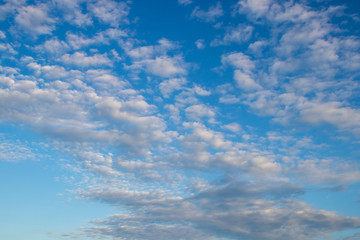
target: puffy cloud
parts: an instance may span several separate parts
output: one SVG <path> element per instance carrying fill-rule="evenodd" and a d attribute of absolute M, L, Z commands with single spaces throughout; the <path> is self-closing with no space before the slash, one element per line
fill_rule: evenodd
<path fill-rule="evenodd" d="M 65 139 L 105 139 L 111 136 L 105 136 L 105 131 L 95 131 L 99 124 L 89 121 L 86 113 L 81 105 L 76 102 L 85 96 L 69 89 L 61 90 L 56 90 L 51 88 L 45 89 L 38 88 L 37 83 L 30 81 L 17 81 L 11 91 L 5 89 L 1 89 L 1 98 L 2 102 L 11 102 L 11 104 L 1 104 L 2 113 L 1 118 L 5 121 L 14 121 L 28 125 L 40 132 Z"/>
<path fill-rule="evenodd" d="M 128 17 L 129 11 L 129 7 L 126 2 L 120 2 L 109 0 L 101 0 L 94 3 L 92 3 L 88 4 L 88 8 L 90 12 L 100 20 L 100 21 L 113 27 L 118 27 L 118 26 L 128 22 L 127 15 Z"/>
<path fill-rule="evenodd" d="M 65 64 L 69 65 L 73 65 L 82 67 L 99 66 L 110 66 L 112 65 L 112 61 L 108 58 L 107 54 L 94 54 L 93 56 L 89 56 L 84 52 L 75 52 L 74 54 L 70 55 L 71 54 L 66 54 L 62 56 L 59 60 Z"/>
<path fill-rule="evenodd" d="M 0 119 L 2 123 L 20 125 L 48 138 L 46 149 L 52 148 L 65 153 L 70 158 L 63 167 L 71 172 L 76 195 L 84 198 L 112 205 L 123 213 L 92 221 L 93 226 L 82 228 L 80 235 L 64 234 L 63 238 L 190 239 L 315 239 L 334 232 L 360 227 L 360 218 L 341 216 L 331 211 L 317 210 L 297 199 L 309 188 L 319 190 L 341 190 L 348 184 L 360 181 L 358 166 L 351 162 L 334 158 L 318 157 L 331 148 L 313 137 L 312 132 L 299 132 L 304 123 L 315 125 L 326 123 L 355 134 L 359 129 L 359 113 L 352 103 L 356 98 L 360 42 L 355 37 L 343 36 L 328 22 L 329 10 L 315 12 L 301 3 L 288 2 L 281 6 L 271 1 L 249 0 L 239 1 L 236 8 L 255 25 L 232 25 L 217 42 L 222 45 L 247 42 L 255 31 L 259 40 L 236 52 L 231 52 L 231 45 L 207 49 L 223 55 L 213 58 L 223 65 L 216 69 L 222 75 L 207 85 L 208 78 L 198 79 L 202 74 L 185 78 L 189 70 L 186 61 L 188 52 L 181 53 L 179 43 L 163 38 L 153 44 L 143 44 L 130 26 L 128 30 L 117 29 L 121 24 L 126 23 L 129 9 L 125 2 L 105 1 L 55 1 L 51 2 L 60 10 L 64 21 L 73 24 L 71 32 L 60 31 L 66 36 L 39 38 L 34 47 L 30 47 L 20 40 L 21 44 L 8 44 L 15 49 L 25 47 L 32 57 L 12 58 L 2 62 L 0 78 Z M 38 156 L 35 148 L 17 141 L 3 140 L 0 135 L 0 159 L 7 161 L 17 161 Z M 23 18 L 50 27 L 33 35 L 51 34 L 54 22 L 43 19 L 49 18 L 48 4 L 1 10 L 0 14 L 16 14 L 16 9 L 23 9 Z M 219 3 L 206 11 L 195 8 L 191 17 L 208 22 L 215 22 L 224 13 Z M 261 116 L 268 115 L 275 121 L 270 124 L 280 132 L 264 132 L 268 118 L 261 119 L 248 113 L 248 109 Z M 133 88 L 126 79 L 127 70 L 136 74 L 143 71 Z M 123 69 L 113 68 L 110 57 L 122 59 Z M 88 35 L 91 29 L 79 28 L 90 24 L 99 27 L 100 32 Z M 39 8 L 42 14 L 37 21 L 31 8 Z M 233 105 L 214 106 L 216 99 L 211 94 L 218 94 L 219 102 Z M 90 46 L 106 50 L 107 54 L 101 54 L 94 49 L 87 51 Z M 193 70 L 208 71 L 212 66 L 202 65 Z M 288 129 L 276 124 L 280 122 L 293 124 Z M 196 42 L 200 49 L 206 40 Z M 16 68 L 4 67 L 7 63 L 16 65 Z M 191 1 L 177 1 L 182 5 Z M 5 41 L 12 36 L 6 33 Z M 236 16 L 228 21 L 238 20 Z M 90 12 L 85 12 L 87 5 Z"/>
<path fill-rule="evenodd" d="M 271 0 L 240 0 L 237 4 L 237 6 L 236 6 L 239 12 L 248 11 L 250 11 L 255 14 L 256 17 L 262 17 L 268 10 L 271 4 Z"/>
<path fill-rule="evenodd" d="M 206 117 L 212 119 L 215 117 L 215 112 L 213 111 L 208 107 L 202 104 L 197 104 L 199 105 L 193 105 L 187 108 L 186 109 L 185 111 L 188 119 L 198 121 L 200 121 L 201 118 Z"/>
<path fill-rule="evenodd" d="M 249 46 L 249 50 L 258 57 L 256 62 L 249 57 L 242 53 L 234 53 L 224 54 L 221 59 L 223 66 L 231 65 L 235 68 L 234 79 L 238 87 L 249 92 L 242 94 L 243 102 L 233 98 L 229 101 L 234 102 L 238 101 L 249 105 L 258 115 L 272 115 L 277 123 L 288 123 L 296 118 L 313 125 L 318 125 L 322 123 L 327 123 L 335 126 L 339 129 L 358 134 L 358 125 L 350 119 L 357 119 L 357 109 L 350 107 L 348 101 L 352 101 L 352 93 L 358 84 L 351 80 L 354 76 L 353 67 L 359 63 L 353 51 L 359 48 L 358 44 L 353 42 L 353 37 L 345 38 L 336 36 L 337 28 L 330 19 L 335 14 L 341 15 L 341 8 L 331 7 L 321 10 L 315 10 L 301 3 L 288 2 L 281 6 L 271 1 L 248 1 L 239 1 L 237 5 L 239 12 L 246 15 L 249 20 L 268 28 L 274 35 L 267 41 L 262 40 L 255 42 Z M 221 96 L 221 102 L 227 102 L 228 98 Z M 334 81 L 335 76 L 342 76 L 340 81 Z M 280 26 L 281 23 L 287 24 Z"/>
<path fill-rule="evenodd" d="M 10 77 L 8 77 L 4 75 L 0 75 L 0 82 L 1 86 L 5 85 L 5 86 L 9 87 L 13 85 L 14 84 L 14 80 Z"/>
<path fill-rule="evenodd" d="M 261 89 L 261 86 L 257 83 L 255 81 L 251 76 L 245 73 L 240 70 L 235 70 L 234 73 L 234 79 L 239 87 L 242 89 L 247 90 L 256 90 Z"/>
<path fill-rule="evenodd" d="M 110 39 L 111 40 L 117 40 L 120 38 L 128 36 L 126 35 L 128 34 L 124 31 L 119 29 L 113 28 L 108 28 L 107 30 L 97 33 L 95 36 L 91 37 L 86 36 L 82 34 L 80 34 L 69 32 L 66 33 L 66 40 L 68 44 L 69 45 L 74 49 L 79 49 L 93 45 L 109 44 Z"/>
<path fill-rule="evenodd" d="M 176 57 L 172 58 L 168 57 L 157 57 L 154 59 L 145 61 L 145 64 L 146 70 L 155 75 L 161 76 L 164 77 L 170 77 L 175 75 L 179 75 L 186 74 L 186 69 L 182 66 L 184 66 L 183 61 L 181 57 Z"/>
<path fill-rule="evenodd" d="M 197 85 L 194 85 L 193 89 L 196 94 L 200 96 L 207 96 L 211 95 L 211 92 L 207 90 L 206 90 L 201 87 Z"/>
<path fill-rule="evenodd" d="M 171 77 L 175 76 L 184 75 L 187 73 L 183 59 L 181 56 L 170 57 L 168 56 L 158 56 L 160 57 L 156 57 L 153 59 L 147 59 L 138 61 L 134 61 L 134 62 L 130 67 L 129 65 L 129 69 L 143 69 L 147 72 L 154 75 L 166 78 L 167 77 Z"/>
<path fill-rule="evenodd" d="M 192 17 L 197 18 L 203 21 L 208 22 L 215 22 L 217 18 L 221 17 L 224 13 L 222 9 L 222 6 L 220 2 L 219 2 L 214 6 L 210 6 L 208 10 L 208 11 L 201 10 L 199 7 L 195 7 L 191 14 Z"/>
<path fill-rule="evenodd" d="M 176 43 L 169 40 L 165 38 L 163 38 L 159 40 L 157 45 L 152 45 L 136 47 L 131 47 L 125 46 L 125 50 L 127 54 L 128 55 L 132 58 L 137 59 L 148 59 L 153 58 L 158 55 L 163 55 L 167 53 L 169 51 L 178 48 L 178 46 Z"/>
<path fill-rule="evenodd" d="M 86 71 L 85 76 L 86 81 L 90 82 L 96 86 L 102 88 L 106 89 L 109 88 L 118 90 L 122 89 L 128 84 L 124 81 L 123 81 L 118 77 L 111 72 L 112 71 L 101 69 L 89 69 L 91 70 Z"/>
<path fill-rule="evenodd" d="M 58 56 L 62 55 L 65 51 L 66 52 L 69 48 L 68 44 L 64 41 L 61 41 L 55 37 L 56 38 L 53 38 L 44 42 L 44 43 L 40 45 L 35 47 L 35 50 L 39 51 L 43 53 L 47 53 L 52 54 Z"/>
<path fill-rule="evenodd" d="M 188 81 L 184 78 L 172 78 L 174 79 L 164 80 L 164 81 L 160 83 L 159 88 L 161 92 L 164 97 L 169 97 L 172 92 L 182 89 L 187 82 Z"/>
<path fill-rule="evenodd" d="M 24 124 L 45 135 L 67 142 L 98 142 L 102 144 L 113 144 L 127 152 L 128 156 L 146 155 L 150 153 L 149 148 L 158 144 L 171 142 L 175 132 L 165 131 L 166 125 L 163 119 L 153 115 L 156 108 L 148 103 L 139 95 L 133 92 L 119 91 L 127 85 L 115 76 L 104 70 L 87 70 L 85 79 L 94 85 L 108 89 L 109 84 L 116 94 L 122 93 L 121 96 L 130 99 L 122 100 L 114 97 L 106 96 L 112 92 L 107 90 L 104 97 L 101 90 L 96 91 L 78 79 L 70 82 L 56 81 L 46 84 L 32 80 L 18 80 L 16 75 L 14 79 L 4 76 L 4 83 L 0 89 L 1 111 L 0 118 L 5 122 L 9 121 Z M 93 157 L 76 152 L 75 157 L 83 159 L 86 168 L 96 172 L 113 173 L 112 166 L 94 163 Z M 39 65 L 40 71 L 47 67 Z M 68 76 L 64 76 L 66 81 Z"/>
<path fill-rule="evenodd" d="M 235 133 L 238 133 L 242 131 L 242 127 L 237 123 L 236 122 L 228 124 L 227 124 L 222 127 L 224 128 L 231 131 Z"/>
<path fill-rule="evenodd" d="M 82 0 L 74 0 L 76 1 L 68 0 L 54 0 L 54 3 L 59 10 L 63 12 L 63 18 L 68 22 L 75 25 L 80 26 L 87 26 L 92 24 L 93 22 L 91 18 L 88 13 L 83 13 L 83 10 L 80 4 L 84 1 Z"/>
<path fill-rule="evenodd" d="M 250 72 L 254 70 L 255 68 L 255 64 L 250 58 L 250 57 L 240 52 L 236 53 L 231 53 L 224 55 L 222 55 L 221 60 L 222 64 L 225 65 L 230 65 L 238 69 L 240 69 L 244 71 L 245 72 Z"/>
<path fill-rule="evenodd" d="M 126 66 L 126 68 L 132 70 L 136 73 L 140 70 L 144 70 L 146 72 L 156 76 L 165 77 L 171 77 L 185 75 L 187 72 L 187 64 L 185 63 L 181 54 L 178 54 L 174 56 L 170 56 L 168 53 L 169 51 L 177 49 L 178 45 L 174 42 L 168 40 L 164 38 L 159 40 L 157 45 L 150 45 L 146 46 L 134 47 L 131 43 L 130 46 L 125 45 L 124 49 L 127 55 L 131 58 L 132 62 L 131 66 Z"/>
<path fill-rule="evenodd" d="M 56 20 L 48 15 L 48 9 L 46 5 L 39 5 L 35 6 L 28 6 L 22 7 L 18 9 L 18 13 L 15 18 L 18 29 L 35 37 L 45 34 L 51 34 L 54 29 L 55 31 L 55 25 Z"/>
<path fill-rule="evenodd" d="M 232 53 L 224 55 L 223 55 L 221 60 L 223 65 L 230 65 L 236 68 L 234 72 L 234 79 L 238 87 L 244 90 L 249 91 L 254 90 L 258 90 L 262 89 L 261 85 L 260 85 L 251 77 L 255 75 L 251 72 L 253 72 L 255 68 L 255 63 L 246 55 L 240 52 L 238 53 Z"/>
<path fill-rule="evenodd" d="M 312 184 L 322 184 L 326 185 L 335 186 L 346 184 L 359 181 L 360 177 L 360 172 L 354 164 L 342 162 L 341 164 L 334 160 L 327 159 L 319 160 L 306 160 L 297 162 L 297 167 L 294 171 L 303 181 L 307 181 Z"/>
<path fill-rule="evenodd" d="M 300 110 L 300 114 L 303 120 L 310 123 L 314 124 L 323 123 L 321 122 L 330 123 L 338 126 L 342 129 L 347 130 L 351 129 L 354 133 L 359 134 L 360 133 L 359 124 L 360 117 L 360 113 L 357 109 L 353 109 L 348 107 L 344 107 L 338 102 L 331 102 L 321 103 L 311 102 L 307 102 L 299 106 Z"/>
<path fill-rule="evenodd" d="M 5 19 L 10 15 L 11 15 L 15 14 L 17 9 L 24 5 L 25 5 L 26 0 L 15 0 L 11 1 L 4 1 L 4 3 L 0 8 L 0 19 L 1 21 Z"/>

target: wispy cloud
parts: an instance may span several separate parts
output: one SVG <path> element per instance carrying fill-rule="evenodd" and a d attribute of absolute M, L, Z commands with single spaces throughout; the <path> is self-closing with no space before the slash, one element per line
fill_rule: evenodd
<path fill-rule="evenodd" d="M 199 7 L 195 7 L 191 14 L 192 17 L 197 18 L 200 20 L 207 22 L 215 22 L 217 18 L 221 17 L 224 13 L 222 9 L 222 6 L 220 2 L 219 1 L 216 5 L 212 6 L 211 5 L 207 11 L 199 9 L 201 8 Z"/>

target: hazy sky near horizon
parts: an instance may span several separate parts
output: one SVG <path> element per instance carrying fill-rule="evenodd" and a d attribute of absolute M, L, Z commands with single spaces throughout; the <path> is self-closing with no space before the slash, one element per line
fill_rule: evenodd
<path fill-rule="evenodd" d="M 49 1 L 1 0 L 0 8 L 0 239 L 13 240 L 127 239 L 152 240 L 200 239 L 225 240 L 360 240 L 360 5 L 358 1 L 302 0 L 228 0 L 224 1 L 184 0 L 53 0 Z"/>

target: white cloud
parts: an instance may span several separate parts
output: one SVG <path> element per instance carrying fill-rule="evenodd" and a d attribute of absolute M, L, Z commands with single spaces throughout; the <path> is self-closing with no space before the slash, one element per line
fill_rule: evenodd
<path fill-rule="evenodd" d="M 169 51 L 178 48 L 178 46 L 176 43 L 169 40 L 165 38 L 163 38 L 159 40 L 157 45 L 151 45 L 132 48 L 126 47 L 125 50 L 128 55 L 132 58 L 137 59 L 148 59 L 156 57 L 154 56 L 162 55 L 166 54 Z"/>
<path fill-rule="evenodd" d="M 78 101 L 86 97 L 86 94 L 70 89 L 58 89 L 48 88 L 42 89 L 38 87 L 37 83 L 30 81 L 17 81 L 11 89 L 11 92 L 7 89 L 1 89 L 1 102 L 11 102 L 11 104 L 0 104 L 2 111 L 1 118 L 6 121 L 13 121 L 24 124 L 41 133 L 54 137 L 59 137 L 66 140 L 69 139 L 75 140 L 84 139 L 108 139 L 114 137 L 109 133 L 107 136 L 105 131 L 95 131 L 99 124 L 89 121 L 87 114 L 83 107 Z"/>
<path fill-rule="evenodd" d="M 228 45 L 232 43 L 236 43 L 240 44 L 244 42 L 247 42 L 251 37 L 254 29 L 255 28 L 249 25 L 241 25 L 241 24 L 234 28 L 228 28 L 223 38 L 213 40 L 211 43 L 212 46 L 227 45 Z"/>
<path fill-rule="evenodd" d="M 250 58 L 250 57 L 240 52 L 236 53 L 235 51 L 235 53 L 231 53 L 223 55 L 222 54 L 221 61 L 223 65 L 230 65 L 234 67 L 235 68 L 240 69 L 247 73 L 248 73 L 252 72 L 255 68 L 255 64 Z"/>
<path fill-rule="evenodd" d="M 266 14 L 272 2 L 270 1 L 272 0 L 240 0 L 237 4 L 238 11 L 241 13 L 244 11 L 249 10 L 253 13 L 255 13 L 255 17 L 259 18 Z"/>
<path fill-rule="evenodd" d="M 220 97 L 219 100 L 220 103 L 228 104 L 232 104 L 239 103 L 240 101 L 240 99 L 239 98 L 235 96 L 230 94 L 226 94 L 226 95 Z"/>
<path fill-rule="evenodd" d="M 96 1 L 96 3 L 92 3 L 88 4 L 88 10 L 102 22 L 106 24 L 108 24 L 113 27 L 118 27 L 118 26 L 128 22 L 127 15 L 128 17 L 129 12 L 129 8 L 126 2 L 118 2 L 110 0 L 98 0 L 100 1 Z"/>
<path fill-rule="evenodd" d="M 360 171 L 356 165 L 350 163 L 342 162 L 339 160 L 332 160 L 326 159 L 320 160 L 314 159 L 316 160 L 305 160 L 297 162 L 297 167 L 293 170 L 295 174 L 297 174 L 299 178 L 311 184 L 323 184 L 326 186 L 337 186 L 350 183 L 360 181 Z"/>
<path fill-rule="evenodd" d="M 3 139 L 3 135 L 0 135 L 0 161 L 11 162 L 15 162 L 27 160 L 35 160 L 35 159 L 39 160 L 43 157 L 42 155 L 35 152 L 34 153 L 34 149 L 27 144 L 20 140 L 19 139 L 15 140 L 9 140 Z"/>
<path fill-rule="evenodd" d="M 199 103 L 198 97 L 197 99 L 194 93 L 196 93 L 193 90 L 189 89 L 184 89 L 184 90 L 175 96 L 175 101 L 179 104 L 184 105 L 182 106 L 189 105 Z"/>
<path fill-rule="evenodd" d="M 115 76 L 104 70 L 87 70 L 85 78 L 93 86 L 101 85 L 96 91 L 85 83 L 79 80 L 69 82 L 57 81 L 47 84 L 26 80 L 16 80 L 18 76 L 13 80 L 6 76 L 4 88 L 0 88 L 0 119 L 5 122 L 9 121 L 24 124 L 45 135 L 62 141 L 83 143 L 90 142 L 96 142 L 100 144 L 111 144 L 126 151 L 128 157 L 133 156 L 145 156 L 151 153 L 149 148 L 154 149 L 158 144 L 171 142 L 177 132 L 165 131 L 166 123 L 162 118 L 155 116 L 156 107 L 147 103 L 142 96 L 130 91 L 118 91 L 127 84 L 122 82 Z M 98 162 L 95 158 L 86 159 L 83 166 L 89 170 L 104 174 L 116 174 L 109 165 Z M 78 157 L 77 152 L 72 150 L 78 145 L 67 147 L 71 153 Z M 111 97 L 111 94 L 119 95 L 127 100 L 122 100 L 117 97 Z M 44 66 L 38 65 L 41 71 L 50 66 Z M 102 86 L 106 89 L 112 89 L 102 92 Z"/>
<path fill-rule="evenodd" d="M 5 19 L 11 15 L 15 14 L 18 8 L 19 8 L 24 5 L 25 5 L 26 0 L 14 0 L 10 1 L 4 1 L 2 2 L 7 2 L 2 5 L 0 5 L 0 19 L 1 21 Z"/>
<path fill-rule="evenodd" d="M 187 118 L 191 120 L 199 121 L 202 119 L 200 118 L 206 117 L 212 119 L 215 117 L 215 112 L 205 105 L 203 104 L 196 104 L 198 105 L 193 105 L 189 107 L 186 108 L 185 111 Z"/>
<path fill-rule="evenodd" d="M 85 46 L 89 46 L 89 45 L 98 43 L 99 42 L 95 39 L 88 38 L 83 35 L 76 34 L 68 32 L 67 31 L 66 38 L 67 42 L 71 47 L 75 49 L 79 49 Z"/>
<path fill-rule="evenodd" d="M 159 88 L 161 92 L 164 97 L 168 98 L 172 92 L 182 89 L 187 82 L 188 81 L 184 78 L 172 78 L 174 79 L 164 80 L 164 81 L 160 83 Z"/>
<path fill-rule="evenodd" d="M 256 41 L 250 44 L 248 48 L 250 50 L 254 53 L 258 55 L 259 56 L 263 55 L 262 54 L 263 49 L 269 44 L 265 41 L 261 40 L 260 41 Z"/>
<path fill-rule="evenodd" d="M 93 24 L 93 22 L 91 18 L 88 13 L 84 13 L 82 12 L 83 10 L 81 6 L 79 5 L 84 1 L 80 0 L 54 0 L 54 3 L 59 10 L 63 12 L 63 18 L 68 22 L 75 25 L 83 27 L 86 26 Z"/>
<path fill-rule="evenodd" d="M 154 45 L 143 46 L 137 47 L 133 47 L 133 43 L 125 44 L 123 47 L 126 53 L 132 60 L 132 65 L 128 66 L 125 68 L 132 70 L 137 74 L 139 70 L 143 70 L 148 73 L 158 76 L 163 77 L 172 77 L 179 76 L 187 74 L 187 64 L 185 63 L 181 54 L 178 54 L 174 56 L 170 56 L 168 53 L 169 51 L 174 50 L 178 48 L 178 44 L 167 39 L 163 38 L 158 41 L 158 44 Z"/>
<path fill-rule="evenodd" d="M 156 57 L 153 59 L 148 59 L 136 61 L 130 66 L 127 68 L 132 69 L 143 69 L 147 72 L 154 75 L 166 78 L 167 77 L 171 77 L 175 76 L 184 75 L 187 73 L 186 66 L 181 56 L 170 57 L 168 56 L 158 56 L 160 57 Z"/>
<path fill-rule="evenodd" d="M 121 80 L 121 79 L 113 74 L 108 70 L 98 69 L 91 69 L 87 71 L 86 70 L 85 79 L 90 82 L 91 82 L 97 86 L 104 89 L 109 88 L 114 88 L 118 90 L 118 88 L 122 89 L 125 85 L 126 87 L 126 82 Z"/>
<path fill-rule="evenodd" d="M 22 7 L 18 9 L 18 13 L 15 18 L 18 29 L 35 37 L 39 35 L 47 34 L 51 34 L 54 29 L 55 31 L 55 25 L 56 20 L 48 15 L 48 9 L 46 5 L 40 5 L 36 6 L 30 6 Z"/>
<path fill-rule="evenodd" d="M 179 124 L 181 119 L 180 116 L 180 110 L 178 106 L 170 104 L 169 104 L 165 106 L 165 109 L 169 111 L 170 117 L 170 118 L 174 123 Z"/>
<path fill-rule="evenodd" d="M 319 236 L 336 231 L 358 227 L 360 223 L 358 218 L 340 216 L 332 212 L 313 209 L 303 202 L 294 200 L 281 201 L 270 199 L 258 199 L 257 195 L 265 192 L 255 184 L 249 185 L 238 183 L 231 183 L 227 186 L 215 186 L 209 190 L 190 199 L 173 198 L 168 201 L 161 201 L 165 197 L 155 192 L 151 193 L 143 192 L 132 192 L 113 190 L 109 194 L 89 193 L 90 197 L 102 199 L 117 203 L 123 202 L 137 205 L 133 209 L 132 214 L 118 214 L 110 216 L 109 219 L 94 222 L 95 226 L 85 229 L 89 236 L 97 234 L 103 238 L 108 237 L 135 237 L 141 239 L 183 239 L 185 235 L 187 239 L 214 239 L 218 232 L 226 232 L 226 236 L 230 239 L 236 239 L 240 237 L 246 239 L 254 239 L 285 240 L 289 239 L 300 240 L 310 240 L 315 236 Z M 289 186 L 283 193 L 274 187 L 280 183 L 267 184 L 267 191 L 274 193 L 278 192 L 281 196 L 288 193 L 295 192 L 300 190 Z M 232 210 L 224 212 L 224 207 Z M 259 223 L 263 231 L 259 231 Z M 183 222 L 191 223 L 184 226 Z"/>
<path fill-rule="evenodd" d="M 153 60 L 149 60 L 145 62 L 146 68 L 152 74 L 164 77 L 170 77 L 176 75 L 181 75 L 186 74 L 186 70 L 184 66 L 182 58 L 178 56 L 173 58 L 168 57 L 164 56 L 165 57 L 157 57 Z"/>
<path fill-rule="evenodd" d="M 199 86 L 195 84 L 193 88 L 194 91 L 197 95 L 202 96 L 207 96 L 211 95 L 211 92 L 207 90 L 206 90 Z"/>
<path fill-rule="evenodd" d="M 14 49 L 12 45 L 8 43 L 0 43 L 0 52 L 3 52 L 4 55 L 9 55 L 7 54 L 14 55 L 18 54 L 18 52 Z"/>
<path fill-rule="evenodd" d="M 27 64 L 27 66 L 28 68 L 33 70 L 35 73 L 35 75 L 42 75 L 46 78 L 53 79 L 59 79 L 68 77 L 70 73 L 63 67 L 58 65 L 41 65 L 35 62 L 31 62 Z"/>
<path fill-rule="evenodd" d="M 178 3 L 181 5 L 188 5 L 192 3 L 192 0 L 178 0 Z"/>
<path fill-rule="evenodd" d="M 70 55 L 71 54 L 66 54 L 62 56 L 59 60 L 65 64 L 68 65 L 73 65 L 81 67 L 100 66 L 110 66 L 112 65 L 112 61 L 108 58 L 107 54 L 95 54 L 91 56 L 86 56 L 88 55 L 84 52 L 75 52 L 74 54 Z"/>
<path fill-rule="evenodd" d="M 0 85 L 4 85 L 9 87 L 13 85 L 15 82 L 13 79 L 4 75 L 0 75 Z"/>
<path fill-rule="evenodd" d="M 238 87 L 245 90 L 249 91 L 254 90 L 260 90 L 261 88 L 261 86 L 257 83 L 255 81 L 249 74 L 245 73 L 240 70 L 235 70 L 234 73 L 234 79 L 236 82 Z"/>
<path fill-rule="evenodd" d="M 261 85 L 254 80 L 253 77 L 254 76 L 253 72 L 255 68 L 255 63 L 246 55 L 240 52 L 238 53 L 232 53 L 224 55 L 222 55 L 221 60 L 222 64 L 225 66 L 230 65 L 236 68 L 234 72 L 234 79 L 238 87 L 244 90 L 249 91 L 258 90 L 262 89 Z"/>
<path fill-rule="evenodd" d="M 38 46 L 35 47 L 35 50 L 40 51 L 44 53 L 49 53 L 57 56 L 61 55 L 69 49 L 69 47 L 67 43 L 63 41 L 61 41 L 56 38 L 52 38 L 52 39 L 46 41 L 42 44 Z"/>
<path fill-rule="evenodd" d="M 235 122 L 233 123 L 227 124 L 223 126 L 223 128 L 231 131 L 235 133 L 238 133 L 242 131 L 242 129 L 241 125 Z"/>
<path fill-rule="evenodd" d="M 349 107 L 345 107 L 340 104 L 342 103 L 336 102 L 326 102 L 322 103 L 310 102 L 306 102 L 298 106 L 302 120 L 314 124 L 325 123 L 329 123 L 337 126 L 341 129 L 351 131 L 357 135 L 360 134 L 360 113 L 357 109 L 353 109 Z"/>
<path fill-rule="evenodd" d="M 66 38 L 67 44 L 71 46 L 74 49 L 79 49 L 93 45 L 109 44 L 110 39 L 111 40 L 118 40 L 124 37 L 128 36 L 126 32 L 122 30 L 114 28 L 109 28 L 106 30 L 98 33 L 94 36 L 92 37 L 88 37 L 83 34 L 79 34 L 68 32 L 66 34 Z"/>
<path fill-rule="evenodd" d="M 206 22 L 215 22 L 217 18 L 221 17 L 224 13 L 222 9 L 222 6 L 220 2 L 219 2 L 214 6 L 210 6 L 208 10 L 208 11 L 201 10 L 199 7 L 195 7 L 191 14 L 191 16 L 199 19 Z"/>
<path fill-rule="evenodd" d="M 2 31 L 0 31 L 0 39 L 5 39 L 6 38 L 6 34 Z"/>
<path fill-rule="evenodd" d="M 205 44 L 203 39 L 198 39 L 195 43 L 196 47 L 199 49 L 204 49 L 205 48 Z"/>
<path fill-rule="evenodd" d="M 345 156 L 328 160 L 317 155 L 333 154 L 331 147 L 312 137 L 313 131 L 302 131 L 305 125 L 331 124 L 342 130 L 360 134 L 360 112 L 352 102 L 356 102 L 360 42 L 354 37 L 343 36 L 341 31 L 331 34 L 335 29 L 329 23 L 324 9 L 316 14 L 301 3 L 288 2 L 281 6 L 271 1 L 249 0 L 239 1 L 238 6 L 245 15 L 229 18 L 229 25 L 235 20 L 235 27 L 226 29 L 225 35 L 218 38 L 220 44 L 241 43 L 250 39 L 254 31 L 259 40 L 235 52 L 228 46 L 207 49 L 213 58 L 205 61 L 213 63 L 220 60 L 223 66 L 217 68 L 220 76 L 212 78 L 211 65 L 195 63 L 194 76 L 186 77 L 190 66 L 184 61 L 193 54 L 208 56 L 204 51 L 180 52 L 179 43 L 163 38 L 151 45 L 138 38 L 132 23 L 126 31 L 117 28 L 127 22 L 128 8 L 125 2 L 107 1 L 82 1 L 54 0 L 48 7 L 55 2 L 66 25 L 75 24 L 69 32 L 59 30 L 60 36 L 43 36 L 32 47 L 18 39 L 19 44 L 9 44 L 17 50 L 24 45 L 29 56 L 16 56 L 2 63 L 16 65 L 16 69 L 0 65 L 0 119 L 2 123 L 23 126 L 47 138 L 46 150 L 54 148 L 70 157 L 65 166 L 71 170 L 75 192 L 81 197 L 113 205 L 122 212 L 105 219 L 92 220 L 92 227 L 83 227 L 80 235 L 62 235 L 66 238 L 133 239 L 230 239 L 309 240 L 339 231 L 360 227 L 360 218 L 344 217 L 332 212 L 314 209 L 296 198 L 306 192 L 308 185 L 313 189 L 334 188 L 360 181 L 358 165 L 342 160 Z M 22 142 L 3 140 L 0 134 L 0 159 L 14 161 L 37 157 L 35 149 Z M 195 8 L 192 17 L 203 21 L 214 22 L 223 14 L 220 2 L 206 11 Z M 272 116 L 274 126 L 280 132 L 263 132 L 267 121 L 251 115 L 250 110 L 259 115 Z M 247 17 L 257 23 L 252 26 L 237 25 L 238 20 Z M 124 70 L 130 70 L 130 74 L 139 74 L 139 82 L 126 82 L 129 73 Z M 220 103 L 239 104 L 215 106 L 216 98 L 210 94 L 217 94 Z M 197 47 L 201 48 L 209 38 L 196 40 Z M 54 22 L 39 21 L 39 26 L 53 26 Z M 278 122 L 294 124 L 287 128 L 278 127 Z M 44 5 L 37 5 L 46 13 L 41 19 L 50 14 Z M 121 59 L 119 66 L 113 65 L 111 58 Z M 89 36 L 93 28 L 102 30 Z M 95 26 L 86 29 L 80 28 L 90 24 Z M 54 65 L 55 60 L 64 65 Z M 85 12 L 87 5 L 92 12 Z M 191 2 L 183 0 L 179 4 Z M 81 70 L 70 70 L 77 67 Z"/>

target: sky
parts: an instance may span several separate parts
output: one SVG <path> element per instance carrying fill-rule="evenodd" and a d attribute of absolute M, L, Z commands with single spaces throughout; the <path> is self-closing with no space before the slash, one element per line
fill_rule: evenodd
<path fill-rule="evenodd" d="M 138 240 L 290 240 L 360 240 L 360 5 L 358 1 L 322 0 L 151 0 L 116 1 L 112 0 L 0 0 L 0 239 L 13 240 L 87 240 L 91 239 Z"/>

